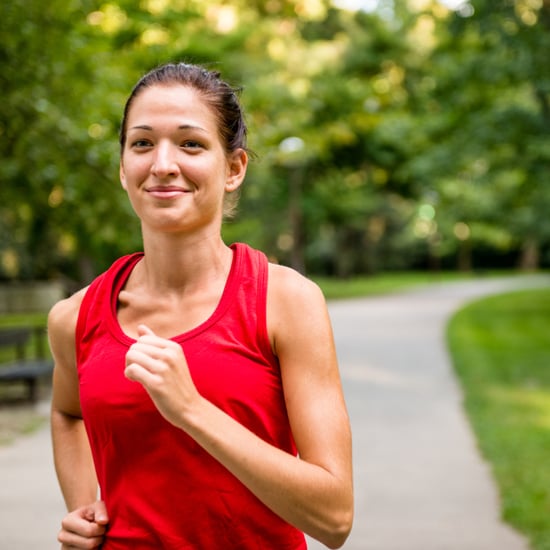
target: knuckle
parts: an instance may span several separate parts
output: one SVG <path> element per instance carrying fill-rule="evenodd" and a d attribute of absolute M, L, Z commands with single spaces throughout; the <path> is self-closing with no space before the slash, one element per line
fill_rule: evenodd
<path fill-rule="evenodd" d="M 68 531 L 70 530 L 70 526 L 72 523 L 70 514 L 62 519 L 61 524 L 62 529 L 61 532 Z"/>
<path fill-rule="evenodd" d="M 178 345 L 174 343 L 176 345 L 172 345 L 164 350 L 167 357 L 173 360 L 178 359 L 180 355 L 180 349 Z"/>

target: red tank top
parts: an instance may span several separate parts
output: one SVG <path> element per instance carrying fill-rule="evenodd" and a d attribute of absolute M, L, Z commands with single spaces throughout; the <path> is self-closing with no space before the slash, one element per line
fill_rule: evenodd
<path fill-rule="evenodd" d="M 268 509 L 239 481 L 184 432 L 164 420 L 141 385 L 124 378 L 125 354 L 134 340 L 123 332 L 117 320 L 117 297 L 133 268 L 143 257 L 138 253 L 119 259 L 90 285 L 80 308 L 76 334 L 77 363 L 82 412 L 92 451 L 102 497 L 106 504 L 110 520 L 103 550 L 169 550 L 260 549 L 294 550 L 306 548 L 304 535 Z M 271 349 L 266 324 L 267 259 L 262 253 L 242 244 L 232 245 L 234 254 L 231 270 L 218 306 L 210 318 L 192 330 L 173 338 L 184 350 L 193 380 L 201 394 L 267 442 L 294 455 L 296 451 L 287 416 L 278 362 Z"/>

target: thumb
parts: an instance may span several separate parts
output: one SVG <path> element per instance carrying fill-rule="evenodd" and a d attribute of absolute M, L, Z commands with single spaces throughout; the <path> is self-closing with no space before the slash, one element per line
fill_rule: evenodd
<path fill-rule="evenodd" d="M 155 336 L 155 334 L 147 325 L 141 324 L 137 326 L 138 335 L 139 337 L 147 335 Z"/>
<path fill-rule="evenodd" d="M 93 504 L 93 508 L 94 522 L 99 524 L 103 524 L 103 525 L 108 523 L 108 516 L 106 506 L 104 501 L 98 500 Z"/>

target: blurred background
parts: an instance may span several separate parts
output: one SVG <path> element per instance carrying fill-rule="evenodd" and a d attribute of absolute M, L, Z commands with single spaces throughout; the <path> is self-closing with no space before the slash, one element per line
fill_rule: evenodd
<path fill-rule="evenodd" d="M 166 61 L 188 61 L 216 68 L 231 83 L 240 88 L 250 131 L 249 145 L 255 154 L 242 194 L 237 217 L 224 228 L 227 241 L 245 241 L 266 251 L 271 258 L 313 276 L 346 277 L 404 270 L 483 270 L 495 268 L 532 269 L 550 266 L 550 63 L 550 2 L 546 0 L 229 0 L 125 0 L 101 2 L 89 0 L 9 0 L 0 6 L 0 151 L 0 281 L 55 281 L 70 290 L 88 282 L 117 256 L 141 248 L 139 228 L 118 181 L 118 129 L 124 102 L 136 80 L 147 70 Z"/>
<path fill-rule="evenodd" d="M 197 62 L 217 71 L 240 90 L 250 131 L 249 146 L 254 153 L 236 217 L 225 224 L 226 242 L 243 241 L 265 251 L 272 260 L 289 265 L 320 282 L 328 297 L 382 293 L 413 280 L 504 272 L 547 271 L 550 264 L 550 0 L 4 0 L 0 8 L 0 327 L 33 326 L 33 340 L 25 345 L 48 352 L 43 327 L 48 308 L 61 297 L 86 284 L 120 255 L 141 249 L 139 224 L 118 181 L 118 131 L 124 103 L 138 77 L 157 65 L 171 61 Z M 460 313 L 450 325 L 447 339 L 481 451 L 490 462 L 502 493 L 502 516 L 529 536 L 533 550 L 550 550 L 550 472 L 548 467 L 550 412 L 550 290 L 545 289 L 484 302 Z M 29 517 L 28 508 L 33 502 L 46 530 L 56 526 L 61 514 L 45 515 L 53 507 L 19 490 L 35 488 L 16 444 L 0 455 L 7 476 L 19 465 L 16 489 L 2 480 L 0 500 L 11 513 L 2 523 L 3 538 L 11 527 L 17 549 L 36 548 L 20 541 L 27 532 L 11 517 Z M 37 408 L 17 407 L 23 395 L 3 385 L 0 394 L 0 447 L 46 423 L 50 387 L 42 387 Z M 35 475 L 52 483 L 47 498 L 59 497 L 49 461 L 49 440 L 44 429 L 37 434 L 42 454 L 26 452 L 39 459 Z M 387 401 L 361 395 L 356 427 L 371 429 L 365 417 L 386 429 L 384 416 L 364 413 L 364 403 L 372 407 Z M 366 379 L 353 390 L 380 389 L 375 380 Z M 393 325 L 385 334 L 400 341 Z"/>

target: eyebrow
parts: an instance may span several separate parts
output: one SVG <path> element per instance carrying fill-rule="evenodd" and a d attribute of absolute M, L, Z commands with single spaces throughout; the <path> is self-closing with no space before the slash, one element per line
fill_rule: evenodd
<path fill-rule="evenodd" d="M 178 129 L 183 130 L 200 130 L 198 131 L 206 132 L 206 130 L 202 127 L 189 124 L 183 124 L 178 126 Z M 130 128 L 128 129 L 131 130 L 141 130 L 152 131 L 153 129 L 154 128 L 148 125 L 137 125 Z"/>

